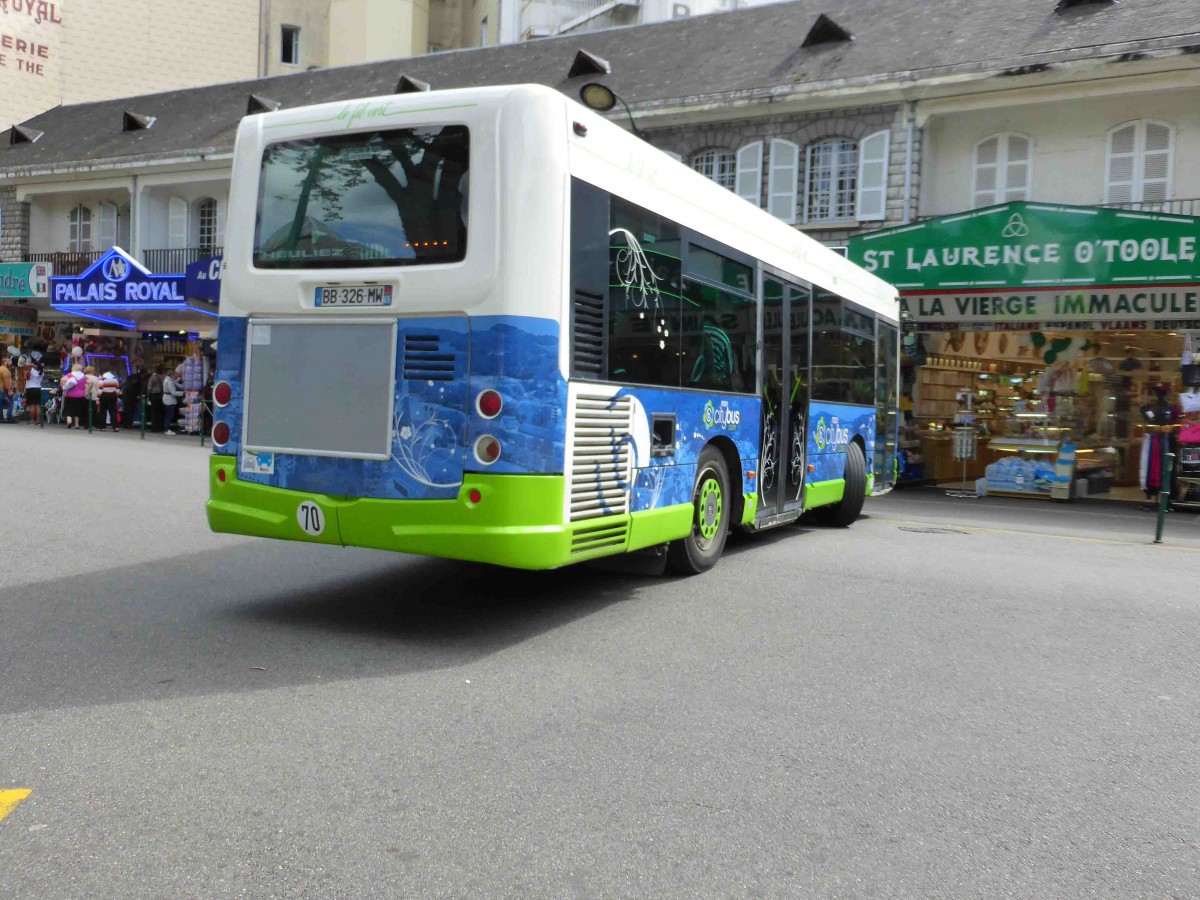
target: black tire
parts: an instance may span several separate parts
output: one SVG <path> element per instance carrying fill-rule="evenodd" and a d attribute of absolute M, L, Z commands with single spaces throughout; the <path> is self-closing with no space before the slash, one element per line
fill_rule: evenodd
<path fill-rule="evenodd" d="M 838 503 L 820 510 L 822 514 L 822 520 L 829 524 L 839 527 L 848 527 L 859 517 L 865 500 L 866 482 L 866 467 L 862 449 L 857 443 L 850 443 L 847 449 L 844 478 L 845 484 L 843 497 Z"/>
<path fill-rule="evenodd" d="M 701 452 L 697 468 L 697 476 L 693 492 L 693 506 L 692 529 L 688 536 L 670 543 L 667 552 L 667 565 L 672 572 L 683 575 L 699 574 L 712 568 L 722 554 L 729 531 L 730 512 L 733 498 L 730 493 L 729 480 L 724 460 L 720 452 L 710 445 Z"/>

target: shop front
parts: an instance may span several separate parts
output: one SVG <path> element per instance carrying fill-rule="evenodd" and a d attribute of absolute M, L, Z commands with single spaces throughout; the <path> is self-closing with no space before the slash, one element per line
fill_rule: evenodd
<path fill-rule="evenodd" d="M 899 288 L 906 317 L 901 480 L 947 483 L 978 493 L 1064 500 L 1087 495 L 1146 502 L 1161 486 L 1164 449 L 1177 453 L 1171 495 L 1180 506 L 1200 499 L 1200 371 L 1190 363 L 1193 345 L 1200 349 L 1200 263 L 1197 259 L 1200 220 L 1190 217 L 1110 209 L 1014 202 L 861 235 L 850 240 L 848 257 Z"/>
<path fill-rule="evenodd" d="M 220 259 L 204 260 L 190 267 L 186 273 L 166 274 L 152 273 L 120 248 L 113 248 L 77 276 L 50 277 L 49 300 L 50 313 L 71 322 L 51 348 L 54 365 L 67 366 L 72 355 L 97 368 L 111 368 L 121 380 L 146 377 L 158 369 L 181 374 L 186 398 L 180 421 L 183 431 L 197 431 L 200 426 L 199 398 L 210 373 L 212 346 L 216 336 Z"/>

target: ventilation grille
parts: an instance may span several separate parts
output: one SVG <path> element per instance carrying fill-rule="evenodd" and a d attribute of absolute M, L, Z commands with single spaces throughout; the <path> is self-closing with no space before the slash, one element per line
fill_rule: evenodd
<path fill-rule="evenodd" d="M 603 359 L 605 320 L 604 296 L 589 292 L 577 290 L 573 300 L 574 326 L 572 350 L 573 371 L 576 376 L 599 378 L 603 377 Z"/>
<path fill-rule="evenodd" d="M 626 543 L 629 525 L 626 517 L 616 522 L 585 526 L 574 531 L 572 538 L 571 555 L 586 554 L 612 547 L 622 547 Z"/>
<path fill-rule="evenodd" d="M 630 438 L 633 403 L 632 397 L 615 398 L 594 395 L 582 394 L 577 397 L 573 414 L 573 447 L 570 465 L 570 520 L 575 521 L 628 513 L 633 460 L 632 444 Z"/>
<path fill-rule="evenodd" d="M 440 339 L 437 335 L 423 334 L 409 334 L 404 336 L 403 376 L 405 380 L 416 381 L 452 381 L 455 375 L 455 361 L 453 353 L 442 351 Z"/>

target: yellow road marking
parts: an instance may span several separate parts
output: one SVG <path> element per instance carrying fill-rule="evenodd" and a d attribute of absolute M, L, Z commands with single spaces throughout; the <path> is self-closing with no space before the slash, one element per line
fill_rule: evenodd
<path fill-rule="evenodd" d="M 15 809 L 18 804 L 29 796 L 33 792 L 29 789 L 12 789 L 10 790 L 0 790 L 0 820 L 2 820 Z"/>
<path fill-rule="evenodd" d="M 989 528 L 953 523 L 934 523 L 923 521 L 878 518 L 872 517 L 875 521 L 911 526 L 952 528 L 970 533 L 997 534 L 1044 537 L 1068 541 L 1124 546 L 1141 546 L 1146 545 L 1159 546 L 1163 549 L 1184 552 L 1200 553 L 1200 548 L 1178 546 L 1165 543 L 1158 545 L 1154 545 L 1152 539 L 1147 537 L 1145 541 L 1095 538 L 1059 534 L 1042 531 L 1023 531 L 1012 529 Z"/>

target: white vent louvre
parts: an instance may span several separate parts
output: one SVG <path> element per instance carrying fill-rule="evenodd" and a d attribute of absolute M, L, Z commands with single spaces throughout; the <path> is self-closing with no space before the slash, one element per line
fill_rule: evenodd
<path fill-rule="evenodd" d="M 572 428 L 573 444 L 569 467 L 569 514 L 571 522 L 628 512 L 633 462 L 633 450 L 630 438 L 632 424 L 633 402 L 631 397 L 612 398 L 593 394 L 581 394 L 575 399 Z"/>

